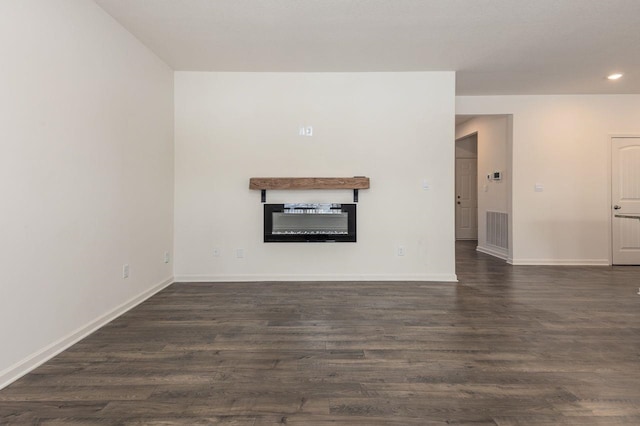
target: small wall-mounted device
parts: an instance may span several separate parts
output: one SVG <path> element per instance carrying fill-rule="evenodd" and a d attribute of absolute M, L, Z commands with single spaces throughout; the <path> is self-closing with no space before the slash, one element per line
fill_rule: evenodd
<path fill-rule="evenodd" d="M 313 136 L 313 127 L 311 126 L 299 126 L 299 128 L 298 132 L 299 136 Z"/>
<path fill-rule="evenodd" d="M 494 171 L 492 175 L 492 180 L 499 181 L 501 180 L 501 172 L 499 171 Z"/>

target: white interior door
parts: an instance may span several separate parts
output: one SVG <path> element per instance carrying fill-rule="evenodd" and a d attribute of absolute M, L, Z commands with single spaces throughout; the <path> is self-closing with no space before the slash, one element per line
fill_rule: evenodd
<path fill-rule="evenodd" d="M 478 239 L 477 202 L 477 159 L 457 158 L 456 164 L 456 239 Z"/>
<path fill-rule="evenodd" d="M 619 215 L 640 216 L 640 138 L 612 138 L 612 201 L 611 205 L 613 210 L 612 219 L 612 249 L 613 265 L 640 265 L 640 219 L 615 217 Z"/>

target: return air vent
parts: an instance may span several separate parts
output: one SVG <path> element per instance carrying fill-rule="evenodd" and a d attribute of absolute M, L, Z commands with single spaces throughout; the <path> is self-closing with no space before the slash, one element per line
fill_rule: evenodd
<path fill-rule="evenodd" d="M 487 244 L 496 247 L 503 249 L 508 249 L 508 214 L 503 212 L 487 211 L 486 214 L 486 228 Z"/>

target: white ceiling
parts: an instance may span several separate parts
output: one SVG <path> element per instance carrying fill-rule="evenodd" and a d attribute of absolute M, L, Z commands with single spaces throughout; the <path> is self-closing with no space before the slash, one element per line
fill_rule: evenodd
<path fill-rule="evenodd" d="M 349 72 L 354 71 L 426 71 L 457 70 L 457 95 L 624 93 L 640 93 L 640 0 L 95 0 L 99 5 L 176 70 L 209 71 Z M 615 70 L 626 74 L 620 81 L 610 82 L 604 77 Z"/>

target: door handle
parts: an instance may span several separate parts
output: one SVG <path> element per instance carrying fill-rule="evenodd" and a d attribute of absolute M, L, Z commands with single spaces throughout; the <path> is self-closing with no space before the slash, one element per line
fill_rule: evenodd
<path fill-rule="evenodd" d="M 458 200 L 457 204 L 461 204 L 460 200 L 459 202 Z"/>
<path fill-rule="evenodd" d="M 459 199 L 462 197 L 459 195 L 456 197 Z"/>
<path fill-rule="evenodd" d="M 618 205 L 614 205 L 613 208 L 613 209 L 618 210 L 622 208 L 622 207 Z"/>

